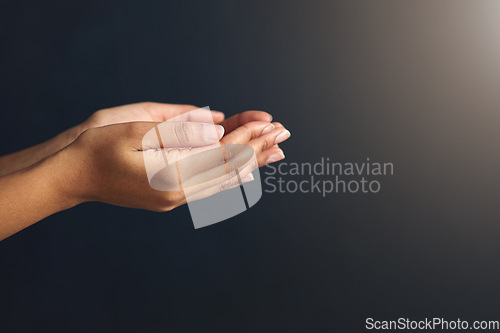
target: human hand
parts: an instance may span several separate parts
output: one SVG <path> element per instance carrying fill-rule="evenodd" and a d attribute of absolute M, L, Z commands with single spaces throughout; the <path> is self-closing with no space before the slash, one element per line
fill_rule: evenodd
<path fill-rule="evenodd" d="M 68 177 L 67 190 L 75 204 L 87 201 L 99 201 L 117 205 L 159 211 L 170 210 L 191 200 L 195 200 L 209 196 L 238 184 L 238 177 L 228 177 L 226 171 L 222 169 L 221 161 L 214 158 L 214 152 L 205 148 L 218 143 L 223 131 L 220 126 L 216 126 L 219 137 L 206 139 L 203 135 L 203 126 L 215 126 L 196 122 L 175 122 L 160 124 L 167 134 L 167 142 L 163 142 L 163 146 L 174 148 L 187 146 L 205 149 L 203 153 L 194 155 L 195 160 L 186 159 L 183 163 L 188 163 L 192 166 L 185 182 L 186 186 L 183 190 L 159 191 L 152 189 L 146 176 L 143 153 L 157 154 L 163 147 L 147 146 L 148 153 L 143 151 L 142 141 L 145 134 L 159 124 L 150 122 L 134 122 L 125 124 L 118 124 L 91 129 L 82 134 L 73 144 L 60 152 L 65 164 L 70 165 L 72 170 Z M 252 168 L 250 161 L 254 154 L 259 167 L 271 162 L 273 155 L 283 156 L 281 149 L 275 145 L 289 138 L 289 132 L 280 124 L 261 121 L 252 121 L 235 128 L 220 140 L 230 152 L 233 168 L 243 179 L 251 172 Z M 163 175 L 166 183 L 176 184 L 177 174 L 166 170 Z M 249 155 L 247 149 L 235 148 L 229 145 L 245 145 L 253 150 Z M 225 124 L 229 129 L 231 124 Z"/>
<path fill-rule="evenodd" d="M 132 105 L 99 111 L 82 124 L 74 127 L 44 143 L 0 158 L 0 212 L 0 240 L 48 216 L 87 201 L 100 201 L 117 205 L 160 211 L 170 210 L 186 202 L 203 198 L 250 180 L 250 172 L 256 165 L 260 166 L 283 159 L 285 154 L 277 145 L 291 135 L 280 123 L 270 123 L 271 115 L 261 111 L 247 111 L 224 120 L 224 115 L 213 111 L 210 117 L 221 125 L 215 139 L 206 140 L 201 133 L 204 124 L 184 113 L 196 108 L 191 106 L 172 107 L 164 104 L 148 103 L 149 111 L 144 111 L 144 103 L 138 103 L 142 106 Z M 173 118 L 180 121 L 182 128 L 175 130 L 176 123 L 170 122 L 170 139 L 166 142 L 175 145 L 176 135 L 188 130 L 193 135 L 181 136 L 190 139 L 182 143 L 204 151 L 185 158 L 174 149 L 169 150 L 170 154 L 178 154 L 179 163 L 188 163 L 194 168 L 187 168 L 188 172 L 182 191 L 157 191 L 150 186 L 146 174 L 143 156 L 157 153 L 162 147 L 148 147 L 148 151 L 143 151 L 142 140 L 145 134 L 160 122 Z M 220 169 L 221 163 L 217 164 L 217 150 L 209 150 L 211 145 L 219 147 L 221 142 L 226 150 L 229 168 Z M 224 127 L 224 136 L 218 141 Z M 164 177 L 168 176 L 168 172 L 158 175 Z M 158 122 L 145 122 L 153 118 Z M 209 175 L 208 169 L 216 172 Z M 120 124 L 109 125 L 116 121 Z M 139 119 L 143 122 L 131 122 Z"/>

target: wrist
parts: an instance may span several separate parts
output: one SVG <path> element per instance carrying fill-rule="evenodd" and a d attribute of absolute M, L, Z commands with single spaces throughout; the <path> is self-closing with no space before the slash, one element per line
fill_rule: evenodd
<path fill-rule="evenodd" d="M 38 162 L 53 154 L 54 154 L 61 150 L 73 142 L 84 130 L 82 125 L 78 125 L 67 130 L 61 133 L 55 137 L 49 140 L 29 148 L 10 154 L 6 156 L 0 157 L 0 176 L 4 176 L 34 165 Z"/>
<path fill-rule="evenodd" d="M 71 208 L 82 202 L 75 193 L 71 168 L 63 154 L 57 153 L 43 160 L 20 171 L 0 177 L 0 187 L 2 191 L 0 198 L 0 240 L 5 238 L 57 212 Z"/>
<path fill-rule="evenodd" d="M 52 144 L 53 144 L 52 151 L 53 152 L 57 152 L 66 147 L 72 143 L 78 138 L 81 133 L 85 131 L 84 126 L 81 124 L 78 125 L 68 129 L 60 134 L 54 138 Z"/>
<path fill-rule="evenodd" d="M 85 201 L 81 193 L 82 184 L 81 183 L 81 170 L 77 159 L 71 157 L 71 149 L 65 148 L 43 160 L 35 166 L 36 172 L 41 174 L 47 181 L 47 186 L 51 188 L 52 190 L 51 196 L 60 203 L 59 209 L 62 210 L 71 208 Z"/>

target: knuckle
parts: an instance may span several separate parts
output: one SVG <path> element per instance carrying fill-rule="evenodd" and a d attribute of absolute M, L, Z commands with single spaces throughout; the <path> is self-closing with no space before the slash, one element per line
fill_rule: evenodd
<path fill-rule="evenodd" d="M 243 124 L 242 127 L 250 131 L 252 131 L 254 127 L 254 123 L 253 122 L 250 122 Z"/>
<path fill-rule="evenodd" d="M 264 151 L 270 148 L 271 146 L 270 141 L 268 140 L 263 140 L 261 147 L 261 151 Z"/>
<path fill-rule="evenodd" d="M 243 129 L 245 133 L 244 135 L 248 138 L 246 139 L 251 139 L 251 138 L 256 136 L 256 133 L 257 135 L 255 128 L 256 130 L 255 124 L 251 122 L 247 123 L 246 123 L 241 126 Z"/>

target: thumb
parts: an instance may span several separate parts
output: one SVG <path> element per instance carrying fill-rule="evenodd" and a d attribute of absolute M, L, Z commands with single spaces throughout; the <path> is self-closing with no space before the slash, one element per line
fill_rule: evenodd
<path fill-rule="evenodd" d="M 194 147 L 207 146 L 218 142 L 222 137 L 224 133 L 224 128 L 220 125 L 198 122 L 164 122 L 157 125 L 157 134 L 160 141 L 160 145 L 166 148 L 171 148 Z"/>

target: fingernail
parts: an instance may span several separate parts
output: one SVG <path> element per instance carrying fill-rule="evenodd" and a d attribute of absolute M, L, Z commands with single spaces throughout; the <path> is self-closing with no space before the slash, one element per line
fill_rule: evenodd
<path fill-rule="evenodd" d="M 291 135 L 291 134 L 288 130 L 284 130 L 276 137 L 275 142 L 275 144 L 278 144 L 284 141 L 290 137 Z"/>
<path fill-rule="evenodd" d="M 224 133 L 224 127 L 220 125 L 204 124 L 203 129 L 203 135 L 205 140 L 212 141 L 221 139 Z"/>
<path fill-rule="evenodd" d="M 273 124 L 269 124 L 271 125 L 266 126 L 262 132 L 262 135 L 268 133 L 276 128 L 275 127 Z"/>
<path fill-rule="evenodd" d="M 273 117 L 270 113 L 269 115 L 269 122 L 271 122 L 273 118 Z"/>
<path fill-rule="evenodd" d="M 268 164 L 276 162 L 281 160 L 285 158 L 284 154 L 281 152 L 282 153 L 277 153 L 273 154 L 267 159 L 266 164 Z"/>

